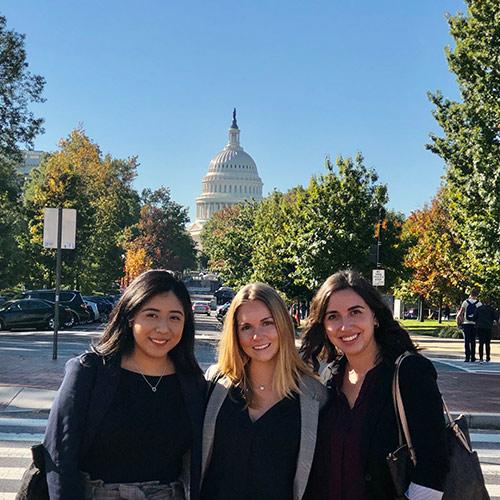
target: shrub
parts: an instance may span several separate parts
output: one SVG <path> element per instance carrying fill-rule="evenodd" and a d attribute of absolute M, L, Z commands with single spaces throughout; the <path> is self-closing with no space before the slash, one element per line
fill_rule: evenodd
<path fill-rule="evenodd" d="M 452 338 L 459 339 L 463 338 L 463 336 L 462 331 L 458 328 L 454 326 L 446 326 L 444 327 L 439 329 L 437 333 L 437 336 L 441 338 Z"/>

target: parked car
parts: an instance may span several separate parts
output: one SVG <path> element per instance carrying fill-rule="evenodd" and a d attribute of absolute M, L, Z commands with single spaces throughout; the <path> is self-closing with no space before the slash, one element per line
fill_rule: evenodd
<path fill-rule="evenodd" d="M 226 316 L 228 310 L 231 303 L 232 302 L 226 302 L 226 303 L 219 307 L 216 313 L 216 318 L 222 323 L 224 322 L 225 314 Z"/>
<path fill-rule="evenodd" d="M 88 300 L 93 302 L 97 304 L 99 315 L 99 319 L 106 322 L 114 306 L 114 302 L 106 296 L 98 296 L 94 295 L 92 296 L 83 296 L 84 300 Z"/>
<path fill-rule="evenodd" d="M 73 315 L 75 323 L 82 323 L 87 322 L 92 318 L 92 314 L 85 304 L 81 294 L 79 291 L 71 290 L 62 290 L 59 298 L 60 304 L 70 308 Z M 33 298 L 40 299 L 54 303 L 55 301 L 55 290 L 41 289 L 43 290 L 29 290 L 22 292 L 20 299 L 21 298 Z"/>
<path fill-rule="evenodd" d="M 55 308 L 53 303 L 37 299 L 20 299 L 8 301 L 0 305 L 0 330 L 5 330 L 15 328 L 27 328 L 32 327 L 54 329 L 54 320 Z M 60 325 L 68 328 L 74 325 L 74 316 L 71 309 L 64 306 L 59 306 Z"/>
<path fill-rule="evenodd" d="M 84 298 L 84 302 L 90 310 L 91 312 L 91 321 L 98 321 L 100 318 L 100 314 L 97 303 L 96 302 L 91 300 L 86 297 L 82 297 Z"/>
<path fill-rule="evenodd" d="M 203 302 L 195 301 L 194 303 L 193 301 L 192 309 L 194 314 L 205 314 L 209 317 L 211 313 L 211 309 L 209 304 L 205 302 Z"/>

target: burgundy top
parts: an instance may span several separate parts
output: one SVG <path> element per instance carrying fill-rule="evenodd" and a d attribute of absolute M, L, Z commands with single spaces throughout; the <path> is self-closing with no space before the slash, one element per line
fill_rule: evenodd
<path fill-rule="evenodd" d="M 365 417 L 370 412 L 372 389 L 380 378 L 379 364 L 367 373 L 358 396 L 352 410 L 341 388 L 344 372 L 341 368 L 338 373 L 334 374 L 330 383 L 332 393 L 330 403 L 320 415 L 318 431 L 318 440 L 306 497 L 311 500 L 370 500 L 364 481 L 364 466 L 361 446 Z"/>

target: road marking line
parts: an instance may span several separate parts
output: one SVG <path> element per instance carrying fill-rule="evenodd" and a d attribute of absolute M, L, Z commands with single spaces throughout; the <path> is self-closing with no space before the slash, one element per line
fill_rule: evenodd
<path fill-rule="evenodd" d="M 0 417 L 0 426 L 5 426 L 28 427 L 40 427 L 45 428 L 47 425 L 48 419 L 32 419 L 14 418 Z"/>
<path fill-rule="evenodd" d="M 0 447 L 0 457 L 3 458 L 30 458 L 32 457 L 31 450 L 28 448 L 14 448 Z"/>
<path fill-rule="evenodd" d="M 500 497 L 500 485 L 496 484 L 486 484 L 486 487 L 490 496 L 493 497 Z"/>
<path fill-rule="evenodd" d="M 16 496 L 17 493 L 0 492 L 0 500 L 15 500 Z"/>
<path fill-rule="evenodd" d="M 498 464 L 486 464 L 482 463 L 481 466 L 481 470 L 482 468 L 483 475 L 493 475 L 497 476 L 500 472 L 500 465 Z"/>
<path fill-rule="evenodd" d="M 43 441 L 44 435 L 39 433 L 35 434 L 23 433 L 8 433 L 0 432 L 0 441 L 15 441 L 32 442 L 34 443 Z"/>
<path fill-rule="evenodd" d="M 26 469 L 25 467 L 0 467 L 0 479 L 3 480 L 17 480 L 21 479 Z"/>
<path fill-rule="evenodd" d="M 471 432 L 470 437 L 474 448 L 474 443 L 500 443 L 500 434 L 484 433 L 485 434 L 479 433 L 472 433 Z"/>

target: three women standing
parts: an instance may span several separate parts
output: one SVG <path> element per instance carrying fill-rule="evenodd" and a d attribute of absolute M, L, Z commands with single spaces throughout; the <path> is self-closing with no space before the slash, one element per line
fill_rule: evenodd
<path fill-rule="evenodd" d="M 387 500 L 396 497 L 385 457 L 398 447 L 398 433 L 391 389 L 396 358 L 407 351 L 413 354 L 402 363 L 399 374 L 400 388 L 417 461 L 406 496 L 411 500 L 441 500 L 448 464 L 442 400 L 436 382 L 436 372 L 431 362 L 418 354 L 408 334 L 395 320 L 376 289 L 358 274 L 351 271 L 341 271 L 328 278 L 318 291 L 313 301 L 301 351 L 305 360 L 317 366 L 319 356 L 324 353 L 329 364 L 323 373 L 323 379 L 329 389 L 329 403 L 320 417 L 316 454 L 306 497 L 315 500 Z"/>
<path fill-rule="evenodd" d="M 103 335 L 93 347 L 93 352 L 72 359 L 67 363 L 65 377 L 51 411 L 44 441 L 48 488 L 51 500 L 102 500 L 106 499 L 177 500 L 198 497 L 201 435 L 206 384 L 194 356 L 194 321 L 189 295 L 183 283 L 166 270 L 152 270 L 141 275 L 128 286 L 119 302 Z M 181 483 L 182 470 L 192 475 Z"/>
<path fill-rule="evenodd" d="M 209 369 L 207 376 L 212 382 L 204 421 L 202 471 L 203 484 L 201 495 L 202 500 L 279 500 L 302 499 L 305 490 L 314 452 L 319 411 L 325 401 L 325 390 L 296 352 L 294 328 L 285 304 L 275 290 L 265 284 L 255 283 L 243 287 L 234 298 L 226 317 L 219 349 L 218 364 Z"/>

